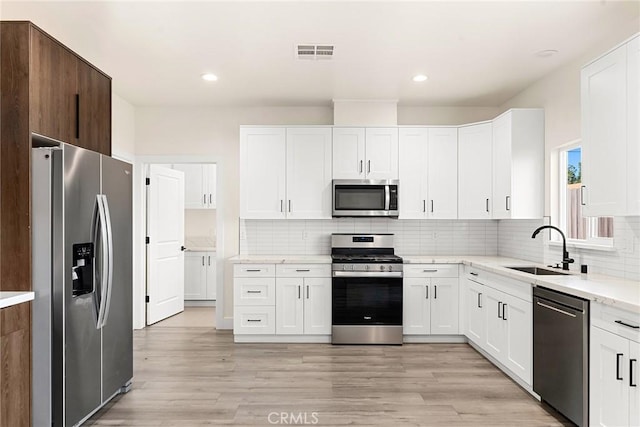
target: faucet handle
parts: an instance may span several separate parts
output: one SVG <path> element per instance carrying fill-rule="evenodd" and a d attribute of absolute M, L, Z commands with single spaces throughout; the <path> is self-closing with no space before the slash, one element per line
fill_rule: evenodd
<path fill-rule="evenodd" d="M 566 258 L 562 261 L 568 263 L 573 263 L 575 262 L 574 259 L 570 258 Z"/>

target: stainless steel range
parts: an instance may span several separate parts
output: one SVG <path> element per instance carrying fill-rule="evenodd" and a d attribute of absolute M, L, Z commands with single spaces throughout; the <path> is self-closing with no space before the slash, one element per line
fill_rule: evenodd
<path fill-rule="evenodd" d="M 402 258 L 394 254 L 393 243 L 393 234 L 332 234 L 332 344 L 402 344 L 403 332 L 402 324 L 403 312 L 403 269 Z"/>

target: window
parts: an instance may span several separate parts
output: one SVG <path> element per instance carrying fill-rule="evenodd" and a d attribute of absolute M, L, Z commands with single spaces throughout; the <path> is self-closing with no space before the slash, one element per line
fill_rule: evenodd
<path fill-rule="evenodd" d="M 559 178 L 559 226 L 565 233 L 567 239 L 579 243 L 608 246 L 613 246 L 613 217 L 583 217 L 582 212 L 581 196 L 582 174 L 582 153 L 580 143 L 573 143 L 561 149 L 558 156 L 560 165 Z"/>

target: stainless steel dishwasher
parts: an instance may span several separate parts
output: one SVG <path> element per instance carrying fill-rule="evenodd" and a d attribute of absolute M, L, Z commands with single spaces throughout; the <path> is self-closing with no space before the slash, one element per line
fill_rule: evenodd
<path fill-rule="evenodd" d="M 533 388 L 543 401 L 561 413 L 578 426 L 588 426 L 588 382 L 589 316 L 589 301 L 542 287 L 534 287 L 533 324 Z"/>

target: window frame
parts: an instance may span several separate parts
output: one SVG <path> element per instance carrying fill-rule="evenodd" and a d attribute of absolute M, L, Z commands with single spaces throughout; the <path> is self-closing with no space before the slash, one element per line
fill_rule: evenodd
<path fill-rule="evenodd" d="M 552 176 L 552 182 L 557 192 L 556 224 L 567 236 L 567 191 L 566 187 L 568 155 L 568 151 L 578 148 L 582 148 L 582 143 L 581 139 L 577 139 L 557 147 L 554 151 L 554 156 L 550 159 L 556 163 L 557 175 L 555 181 Z M 587 236 L 587 239 L 566 238 L 567 246 L 600 250 L 609 251 L 614 249 L 614 237 L 591 237 Z M 561 244 L 561 240 L 559 236 L 555 235 L 549 242 L 551 245 Z M 597 221 L 599 217 L 586 217 L 587 221 L 592 223 Z"/>

